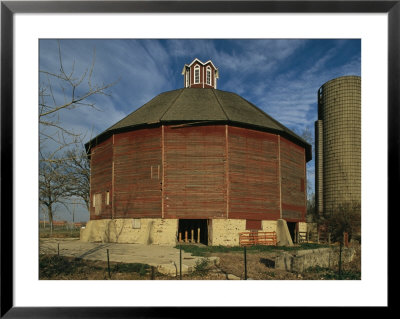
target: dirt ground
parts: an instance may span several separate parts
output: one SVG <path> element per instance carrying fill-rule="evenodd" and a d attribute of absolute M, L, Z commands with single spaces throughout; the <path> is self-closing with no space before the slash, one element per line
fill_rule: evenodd
<path fill-rule="evenodd" d="M 123 264 L 114 262 L 110 264 L 110 277 L 108 271 L 107 262 L 101 261 L 87 260 L 71 257 L 62 257 L 46 255 L 41 255 L 39 259 L 40 265 L 39 279 L 82 280 L 171 280 L 181 279 L 179 277 L 163 275 L 159 273 L 153 268 L 147 265 L 139 264 Z M 351 263 L 342 265 L 342 276 L 338 278 L 338 269 L 323 269 L 321 268 L 299 274 L 274 269 L 271 261 L 274 256 L 274 252 L 252 252 L 247 254 L 247 278 L 254 280 L 317 280 L 340 279 L 349 279 L 356 280 L 361 279 L 361 250 L 359 244 L 356 248 L 356 255 L 354 259 Z M 213 253 L 208 256 L 218 256 L 220 261 L 217 266 L 211 262 L 207 265 L 206 263 L 198 265 L 193 273 L 181 276 L 183 280 L 243 280 L 245 277 L 243 252 L 225 252 L 223 253 Z"/>

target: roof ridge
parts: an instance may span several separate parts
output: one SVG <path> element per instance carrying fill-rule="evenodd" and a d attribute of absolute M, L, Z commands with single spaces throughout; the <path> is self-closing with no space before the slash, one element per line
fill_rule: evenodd
<path fill-rule="evenodd" d="M 164 116 L 170 109 L 176 101 L 182 94 L 185 89 L 185 88 L 179 90 L 181 90 L 181 91 L 175 98 L 167 108 L 165 112 L 161 115 L 159 120 L 161 121 Z"/>
<path fill-rule="evenodd" d="M 140 106 L 135 110 L 130 113 L 115 123 L 103 131 L 104 132 L 108 131 L 115 126 L 120 123 L 128 117 L 133 116 L 133 114 L 142 109 L 152 101 L 156 98 L 165 93 L 181 90 L 179 89 L 175 90 L 174 90 L 163 92 L 162 92 L 158 94 L 154 97 L 146 102 L 146 103 L 141 106 Z"/>
<path fill-rule="evenodd" d="M 138 111 L 138 110 L 143 108 L 144 107 L 149 103 L 155 98 L 156 98 L 162 94 L 163 93 L 160 93 L 157 95 L 152 99 L 151 99 L 141 106 L 140 106 L 135 110 L 130 113 L 106 129 L 104 132 L 109 131 L 110 129 L 118 124 L 124 120 L 128 117 L 132 115 Z"/>
<path fill-rule="evenodd" d="M 226 120 L 230 120 L 223 107 L 219 100 L 219 99 L 216 93 L 215 94 L 215 89 L 211 89 L 221 109 L 224 114 L 225 114 Z"/>

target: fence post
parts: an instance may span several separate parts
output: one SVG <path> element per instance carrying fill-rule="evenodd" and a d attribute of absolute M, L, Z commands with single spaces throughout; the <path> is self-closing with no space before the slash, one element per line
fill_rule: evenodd
<path fill-rule="evenodd" d="M 342 261 L 342 245 L 343 247 L 342 241 L 340 241 L 340 245 L 339 258 L 339 279 L 341 279 L 341 275 Z"/>
<path fill-rule="evenodd" d="M 109 257 L 109 249 L 107 249 L 107 259 L 108 273 L 109 278 L 111 278 L 110 268 Z"/>
<path fill-rule="evenodd" d="M 182 280 L 182 249 L 180 244 L 180 263 L 179 261 L 180 267 L 180 280 Z"/>
<path fill-rule="evenodd" d="M 151 280 L 154 280 L 155 278 L 155 272 L 154 268 L 156 267 L 152 266 L 151 267 Z"/>
<path fill-rule="evenodd" d="M 246 246 L 244 246 L 244 260 L 245 280 L 247 280 L 247 257 L 246 250 Z"/>
<path fill-rule="evenodd" d="M 317 242 L 319 245 L 320 241 L 320 232 L 318 229 L 317 234 Z"/>
<path fill-rule="evenodd" d="M 348 239 L 348 234 L 349 233 L 345 232 L 343 234 L 343 240 L 344 246 L 348 248 L 349 244 Z"/>
<path fill-rule="evenodd" d="M 331 242 L 331 235 L 332 234 L 328 233 L 328 243 L 330 246 Z"/>
<path fill-rule="evenodd" d="M 197 239 L 197 243 L 200 243 L 200 228 L 198 228 L 197 231 L 198 234 Z"/>

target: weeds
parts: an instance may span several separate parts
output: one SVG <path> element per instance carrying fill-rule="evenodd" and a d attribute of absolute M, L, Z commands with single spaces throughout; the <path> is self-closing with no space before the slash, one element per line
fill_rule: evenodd
<path fill-rule="evenodd" d="M 77 258 L 53 255 L 39 255 L 39 279 L 101 279 L 107 278 L 106 274 L 108 270 L 106 262 L 99 262 Z M 145 277 L 148 273 L 150 266 L 146 264 L 136 263 L 118 263 L 111 266 L 111 274 L 116 275 L 117 274 L 127 279 L 134 279 L 137 277 Z M 126 278 L 128 277 L 136 277 L 134 278 Z"/>
<path fill-rule="evenodd" d="M 143 276 L 147 274 L 147 272 L 150 268 L 150 266 L 146 264 L 136 263 L 121 263 L 114 265 L 111 270 L 112 272 L 129 273 L 137 273 L 141 276 Z"/>
<path fill-rule="evenodd" d="M 202 258 L 201 260 L 197 260 L 194 267 L 194 273 L 197 275 L 204 276 L 208 274 L 210 261 L 208 258 Z"/>
<path fill-rule="evenodd" d="M 316 267 L 311 267 L 306 270 L 305 273 L 308 274 L 318 274 L 320 278 L 320 279 L 327 280 L 360 280 L 361 278 L 361 272 L 349 270 L 345 271 L 342 271 L 341 275 L 339 276 L 338 272 L 336 269 L 326 268 L 318 266 L 314 266 Z"/>
<path fill-rule="evenodd" d="M 75 267 L 66 259 L 60 256 L 55 255 L 53 256 L 44 255 L 39 257 L 39 273 L 40 277 L 51 277 L 57 274 L 60 275 L 69 275 L 74 273 Z M 76 262 L 79 263 L 79 261 Z"/>

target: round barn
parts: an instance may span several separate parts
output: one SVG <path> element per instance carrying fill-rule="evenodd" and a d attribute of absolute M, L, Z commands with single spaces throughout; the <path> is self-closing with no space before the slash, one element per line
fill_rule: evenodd
<path fill-rule="evenodd" d="M 229 246 L 239 245 L 240 233 L 276 232 L 278 244 L 282 244 L 305 225 L 306 211 L 306 162 L 311 159 L 311 146 L 301 138 L 239 95 L 217 89 L 218 70 L 211 61 L 203 62 L 197 59 L 183 68 L 184 88 L 160 94 L 84 145 L 90 158 L 91 172 L 91 195 L 90 220 L 81 234 L 82 241 L 122 242 L 173 245 L 180 241 Z"/>

